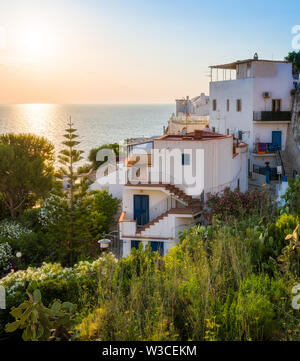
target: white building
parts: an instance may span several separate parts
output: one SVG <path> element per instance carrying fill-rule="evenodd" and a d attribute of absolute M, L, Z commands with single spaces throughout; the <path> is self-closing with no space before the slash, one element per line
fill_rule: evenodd
<path fill-rule="evenodd" d="M 123 242 L 123 256 L 130 254 L 132 248 L 137 248 L 141 241 L 143 245 L 149 243 L 152 250 L 159 250 L 163 255 L 178 242 L 178 232 L 196 223 L 201 216 L 202 202 L 208 193 L 215 193 L 223 190 L 227 187 L 233 189 L 238 188 L 242 191 L 246 191 L 248 186 L 247 169 L 248 148 L 245 143 L 239 143 L 234 140 L 232 135 L 222 135 L 206 130 L 199 130 L 188 134 L 165 135 L 155 139 L 149 143 L 147 152 L 130 153 L 127 160 L 128 172 L 128 180 L 123 189 L 123 210 L 119 222 L 120 238 Z M 151 148 L 151 156 L 148 155 Z"/>
<path fill-rule="evenodd" d="M 276 161 L 276 151 L 285 149 L 287 130 L 291 120 L 291 89 L 293 88 L 292 63 L 281 61 L 259 60 L 256 53 L 254 58 L 227 64 L 211 66 L 210 99 L 210 128 L 220 133 L 227 134 L 234 134 L 249 145 L 250 156 L 248 165 L 249 171 L 260 172 L 265 166 L 265 162 L 269 162 L 275 173 L 278 161 Z"/>
<path fill-rule="evenodd" d="M 192 132 L 198 129 L 202 130 L 209 125 L 209 96 L 207 96 L 203 93 L 191 99 L 188 97 L 176 100 L 176 113 L 171 115 L 168 124 L 168 134 L 177 134 L 183 132 Z"/>
<path fill-rule="evenodd" d="M 191 115 L 205 116 L 209 115 L 209 96 L 206 96 L 205 93 L 201 93 L 200 96 L 197 96 L 191 99 L 190 99 L 188 95 L 185 100 L 185 98 L 180 99 L 176 99 L 176 116 L 184 115 L 188 113 Z"/>

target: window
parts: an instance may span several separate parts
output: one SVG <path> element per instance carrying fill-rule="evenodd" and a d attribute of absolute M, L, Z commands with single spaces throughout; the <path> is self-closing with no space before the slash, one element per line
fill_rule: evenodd
<path fill-rule="evenodd" d="M 212 131 L 215 133 L 216 130 L 215 127 L 212 127 Z"/>
<path fill-rule="evenodd" d="M 182 165 L 190 165 L 190 154 L 184 154 L 183 152 L 182 157 Z"/>
<path fill-rule="evenodd" d="M 272 110 L 273 112 L 277 112 L 281 111 L 281 99 L 272 99 Z"/>
<path fill-rule="evenodd" d="M 150 242 L 151 251 L 153 252 L 157 252 L 158 250 L 159 255 L 163 256 L 164 254 L 164 242 Z"/>
<path fill-rule="evenodd" d="M 227 135 L 229 135 L 230 131 L 228 127 L 227 130 Z"/>
<path fill-rule="evenodd" d="M 134 249 L 139 249 L 139 244 L 140 246 L 141 241 L 137 240 L 131 240 L 131 249 L 136 248 Z"/>
<path fill-rule="evenodd" d="M 242 100 L 241 99 L 237 99 L 236 108 L 237 108 L 237 112 L 241 112 L 242 110 Z"/>
<path fill-rule="evenodd" d="M 230 109 L 230 101 L 231 100 L 227 99 L 227 103 L 226 106 L 228 112 Z"/>
<path fill-rule="evenodd" d="M 243 139 L 243 133 L 240 129 L 238 132 L 238 139 L 242 141 Z"/>
<path fill-rule="evenodd" d="M 213 109 L 213 111 L 216 111 L 217 109 L 217 100 L 215 99 L 213 99 L 213 105 L 212 103 Z"/>

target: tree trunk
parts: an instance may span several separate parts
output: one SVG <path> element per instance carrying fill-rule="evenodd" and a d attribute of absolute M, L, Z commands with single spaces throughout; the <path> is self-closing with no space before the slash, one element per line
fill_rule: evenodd
<path fill-rule="evenodd" d="M 13 199 L 10 196 L 8 200 L 9 206 L 9 208 L 10 214 L 12 218 L 16 218 L 16 211 L 14 205 Z"/>

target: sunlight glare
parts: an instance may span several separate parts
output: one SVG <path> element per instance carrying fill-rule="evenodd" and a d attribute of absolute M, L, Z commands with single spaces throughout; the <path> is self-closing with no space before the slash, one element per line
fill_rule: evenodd
<path fill-rule="evenodd" d="M 53 48 L 54 42 L 50 32 L 44 29 L 39 26 L 33 27 L 35 26 L 31 26 L 23 29 L 21 36 L 21 48 L 23 53 L 27 53 L 25 54 L 32 57 L 49 55 L 53 52 Z"/>

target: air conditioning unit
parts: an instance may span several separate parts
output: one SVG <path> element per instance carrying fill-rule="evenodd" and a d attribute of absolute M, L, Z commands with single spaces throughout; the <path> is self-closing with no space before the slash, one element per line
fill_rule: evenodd
<path fill-rule="evenodd" d="M 266 98 L 264 99 L 269 98 L 271 97 L 271 93 L 269 92 L 263 92 L 263 98 Z"/>

